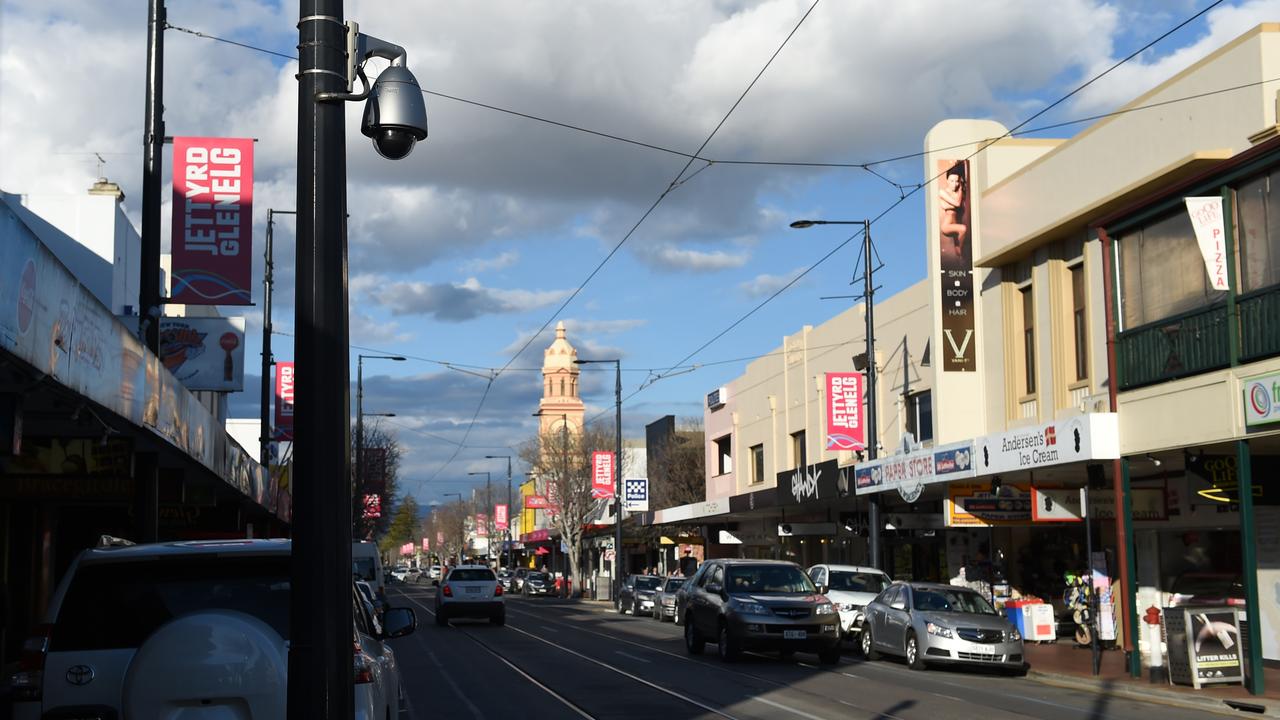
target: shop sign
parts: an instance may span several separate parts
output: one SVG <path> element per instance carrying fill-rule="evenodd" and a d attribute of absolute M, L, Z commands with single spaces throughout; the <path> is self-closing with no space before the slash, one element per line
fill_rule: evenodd
<path fill-rule="evenodd" d="M 1090 413 L 1043 425 L 1032 426 L 980 438 L 977 442 L 977 472 L 981 475 L 1032 469 L 1082 461 L 1119 458 L 1119 452 L 1117 415 L 1113 413 Z"/>
<path fill-rule="evenodd" d="M 973 242 L 971 221 L 974 195 L 971 189 L 968 160 L 942 159 L 935 164 L 942 183 L 937 196 L 938 208 L 938 252 L 940 269 L 938 299 L 942 314 L 943 352 L 943 372 L 971 372 L 976 370 L 975 314 L 972 263 Z"/>
<path fill-rule="evenodd" d="M 837 461 L 833 459 L 820 463 L 776 474 L 777 487 L 782 489 L 782 500 L 788 504 L 796 504 L 835 499 L 840 496 L 839 483 L 839 470 Z"/>
<path fill-rule="evenodd" d="M 533 543 L 542 542 L 550 539 L 550 531 L 547 529 L 541 529 L 528 533 L 522 534 L 520 538 L 521 542 L 528 543 Z"/>
<path fill-rule="evenodd" d="M 1223 208 L 1223 199 L 1220 195 L 1206 197 L 1188 197 L 1184 198 L 1211 285 L 1214 290 L 1225 291 L 1229 289 Z"/>
<path fill-rule="evenodd" d="M 865 430 L 862 419 L 862 397 L 863 377 L 862 373 L 826 373 L 827 407 L 827 422 L 826 449 L 846 451 L 861 450 L 866 447 Z"/>
<path fill-rule="evenodd" d="M 972 443 L 966 442 L 894 456 L 858 465 L 853 470 L 856 495 L 860 495 L 891 490 L 896 490 L 909 502 L 917 498 L 925 485 L 974 477 Z"/>
<path fill-rule="evenodd" d="M 1189 476 L 1204 481 L 1208 486 L 1193 488 L 1195 496 L 1191 498 L 1192 504 L 1229 506 L 1239 502 L 1239 479 L 1237 473 L 1237 459 L 1235 455 L 1213 455 L 1201 453 L 1187 456 L 1186 467 Z M 1252 491 L 1255 505 L 1280 505 L 1280 486 L 1259 480 L 1272 477 L 1280 472 L 1280 457 L 1262 455 L 1253 455 L 1251 459 Z"/>
<path fill-rule="evenodd" d="M 1280 374 L 1274 374 L 1244 380 L 1244 387 L 1245 425 L 1252 426 L 1280 422 Z"/>
<path fill-rule="evenodd" d="M 653 524 L 661 524 L 686 521 L 706 517 L 727 514 L 731 511 L 728 497 L 709 500 L 659 510 L 654 513 Z"/>
<path fill-rule="evenodd" d="M 760 490 L 732 496 L 729 499 L 731 512 L 738 513 L 777 506 L 777 488 L 768 488 Z"/>
<path fill-rule="evenodd" d="M 169 371 L 191 391 L 239 392 L 243 390 L 245 318 L 241 317 L 163 317 L 160 321 L 160 346 L 162 362 Z"/>
<path fill-rule="evenodd" d="M 1006 483 L 993 490 L 991 483 L 977 482 L 951 484 L 948 488 L 948 496 L 946 504 L 946 526 L 951 527 L 979 527 L 1024 525 L 1031 523 L 1031 489 L 1028 483 Z"/>
<path fill-rule="evenodd" d="M 524 498 L 524 507 L 527 509 L 546 509 L 548 506 L 548 500 L 546 496 L 542 495 L 526 495 Z"/>

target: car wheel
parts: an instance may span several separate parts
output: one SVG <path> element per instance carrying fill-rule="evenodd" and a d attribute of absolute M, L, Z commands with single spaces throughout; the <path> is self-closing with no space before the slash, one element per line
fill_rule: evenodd
<path fill-rule="evenodd" d="M 639 615 L 639 604 L 638 600 L 633 600 L 630 613 L 633 617 Z"/>
<path fill-rule="evenodd" d="M 861 653 L 865 659 L 873 661 L 880 659 L 880 654 L 875 648 L 870 628 L 871 627 L 865 624 L 861 632 L 860 645 Z"/>
<path fill-rule="evenodd" d="M 828 665 L 834 665 L 839 663 L 841 652 L 839 643 L 830 648 L 823 650 L 818 653 L 818 657 L 821 664 Z"/>
<path fill-rule="evenodd" d="M 699 636 L 692 623 L 692 619 L 688 617 L 684 619 L 685 625 L 685 629 L 684 633 L 686 648 L 689 654 L 697 655 L 702 653 L 706 642 Z"/>
<path fill-rule="evenodd" d="M 912 670 L 925 670 L 927 666 L 921 654 L 918 640 L 914 632 L 910 632 L 907 636 L 905 643 L 904 653 L 907 663 Z"/>
<path fill-rule="evenodd" d="M 739 656 L 741 651 L 737 644 L 732 638 L 729 632 L 726 624 L 722 623 L 720 627 L 719 632 L 717 648 L 720 659 L 725 662 L 734 662 Z"/>

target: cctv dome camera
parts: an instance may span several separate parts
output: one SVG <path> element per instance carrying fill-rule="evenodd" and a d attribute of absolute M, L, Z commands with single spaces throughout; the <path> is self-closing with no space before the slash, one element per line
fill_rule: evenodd
<path fill-rule="evenodd" d="M 379 75 L 367 101 L 361 128 L 362 134 L 371 138 L 378 154 L 385 158 L 394 160 L 406 157 L 412 150 L 416 142 L 427 137 L 427 120 L 424 100 L 419 86 L 413 74 L 406 67 L 393 65 Z"/>

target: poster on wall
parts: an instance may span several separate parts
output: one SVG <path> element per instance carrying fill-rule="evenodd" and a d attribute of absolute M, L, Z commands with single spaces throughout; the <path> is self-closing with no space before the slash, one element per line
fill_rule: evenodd
<path fill-rule="evenodd" d="M 239 392 L 243 390 L 245 318 L 241 317 L 162 317 L 160 323 L 160 346 L 162 362 L 169 371 L 191 391 Z"/>
<path fill-rule="evenodd" d="M 971 372 L 976 370 L 976 353 L 972 264 L 971 203 L 969 163 L 965 160 L 939 160 L 937 164 L 939 248 L 940 268 L 939 289 L 943 336 L 943 372 Z"/>
<path fill-rule="evenodd" d="M 173 140 L 172 265 L 171 302 L 193 305 L 251 305 L 253 174 L 253 139 L 239 138 L 177 137 Z"/>

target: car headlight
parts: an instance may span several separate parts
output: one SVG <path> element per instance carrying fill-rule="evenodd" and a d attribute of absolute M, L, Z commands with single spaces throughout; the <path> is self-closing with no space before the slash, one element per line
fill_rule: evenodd
<path fill-rule="evenodd" d="M 951 628 L 930 622 L 926 624 L 926 629 L 929 634 L 947 638 L 953 638 L 954 634 Z"/>
<path fill-rule="evenodd" d="M 671 607 L 675 606 L 676 602 L 675 598 L 664 598 L 662 602 L 663 606 Z"/>
<path fill-rule="evenodd" d="M 836 610 L 835 606 L 830 603 L 824 603 L 816 606 L 815 611 L 815 615 L 825 615 L 834 614 Z"/>
<path fill-rule="evenodd" d="M 752 601 L 737 601 L 737 607 L 738 611 L 745 614 L 756 615 L 767 615 L 771 614 L 767 607 L 760 603 Z"/>
<path fill-rule="evenodd" d="M 1007 628 L 1004 634 L 1006 641 L 1020 641 L 1023 639 L 1019 631 L 1016 627 Z"/>

